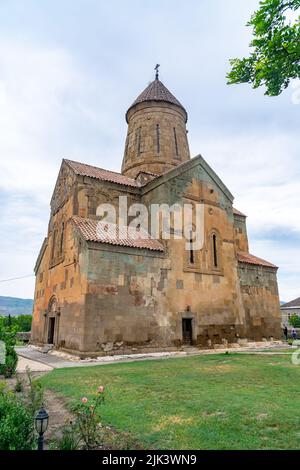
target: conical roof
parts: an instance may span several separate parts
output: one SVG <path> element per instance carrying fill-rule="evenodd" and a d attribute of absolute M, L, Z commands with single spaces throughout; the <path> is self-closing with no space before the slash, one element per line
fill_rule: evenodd
<path fill-rule="evenodd" d="M 182 109 L 185 113 L 187 121 L 187 113 L 185 109 L 179 101 L 175 97 L 165 86 L 157 77 L 154 81 L 149 84 L 146 88 L 137 98 L 129 108 L 126 114 L 126 119 L 128 123 L 127 117 L 129 110 L 139 103 L 150 101 L 164 102 L 169 103 L 176 105 Z"/>

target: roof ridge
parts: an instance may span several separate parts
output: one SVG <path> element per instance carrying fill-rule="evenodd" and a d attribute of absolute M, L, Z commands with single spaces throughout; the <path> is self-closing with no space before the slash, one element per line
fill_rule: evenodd
<path fill-rule="evenodd" d="M 82 165 L 86 166 L 99 170 L 116 174 L 116 175 L 125 176 L 121 173 L 113 170 L 110 170 L 87 163 L 76 161 L 64 158 L 63 160 L 67 162 L 68 163 L 73 163 Z M 125 178 L 132 179 L 134 178 L 127 177 Z"/>
<path fill-rule="evenodd" d="M 108 170 L 85 163 L 78 162 L 73 160 L 63 159 L 63 163 L 64 162 L 78 175 L 85 176 L 97 179 L 102 181 L 106 181 L 122 185 L 138 188 L 142 187 L 140 183 L 134 179 L 126 176 L 121 173 L 116 172 L 112 170 Z"/>

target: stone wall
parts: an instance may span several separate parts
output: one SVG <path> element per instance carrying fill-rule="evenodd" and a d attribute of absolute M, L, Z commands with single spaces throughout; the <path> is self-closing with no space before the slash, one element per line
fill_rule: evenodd
<path fill-rule="evenodd" d="M 151 191 L 145 192 L 141 200 L 147 205 L 164 201 L 170 204 L 186 202 L 200 202 L 204 203 L 205 233 L 204 247 L 195 256 L 194 266 L 189 265 L 184 240 L 165 240 L 165 256 L 157 255 L 152 252 L 145 253 L 117 247 L 104 247 L 97 244 L 90 245 L 89 252 L 88 293 L 86 299 L 86 328 L 85 345 L 87 351 L 99 350 L 101 354 L 110 351 L 144 350 L 148 348 L 171 348 L 183 344 L 183 336 L 182 323 L 183 319 L 192 319 L 192 342 L 206 348 L 210 345 L 236 341 L 242 332 L 244 323 L 244 312 L 239 287 L 234 239 L 232 205 L 230 198 L 203 169 L 192 168 L 179 178 L 174 178 L 156 185 L 154 181 Z M 220 234 L 219 254 L 220 264 L 217 268 L 212 266 L 210 235 L 213 230 Z M 204 181 L 198 179 L 198 172 Z"/>
<path fill-rule="evenodd" d="M 48 233 L 36 265 L 36 281 L 32 336 L 32 343 L 43 344 L 49 341 L 50 326 L 54 322 L 53 342 L 56 347 L 84 355 L 93 355 L 163 349 L 171 349 L 183 345 L 183 324 L 190 321 L 191 343 L 203 347 L 234 342 L 241 338 L 260 340 L 264 337 L 280 338 L 280 317 L 276 270 L 267 268 L 237 263 L 237 250 L 247 251 L 248 245 L 245 218 L 234 216 L 232 206 L 233 197 L 225 186 L 200 156 L 186 164 L 184 170 L 178 167 L 142 188 L 133 188 L 127 191 L 124 187 L 79 176 L 75 180 L 63 170 L 57 184 L 58 194 L 54 197 Z M 194 261 L 190 260 L 185 240 L 177 240 L 171 235 L 171 240 L 161 240 L 165 248 L 165 253 L 87 242 L 82 239 L 69 220 L 74 215 L 96 219 L 96 209 L 100 203 L 110 202 L 117 207 L 119 195 L 129 195 L 128 203 L 143 202 L 148 208 L 152 204 L 202 204 L 204 217 L 204 246 L 194 253 Z M 212 246 L 212 233 L 217 237 L 218 264 L 214 266 Z M 62 241 L 63 250 L 60 256 L 54 256 L 53 246 Z M 53 234 L 56 229 L 59 236 L 55 241 Z M 63 185 L 66 179 L 73 184 Z M 59 231 L 63 229 L 63 239 Z"/>
<path fill-rule="evenodd" d="M 55 207 L 50 218 L 47 237 L 35 269 L 36 277 L 31 342 L 35 344 L 49 343 L 49 332 L 50 322 L 54 320 L 53 344 L 57 347 L 65 347 L 71 349 L 82 350 L 85 327 L 85 297 L 87 286 L 86 272 L 88 263 L 84 252 L 81 248 L 84 243 L 74 230 L 70 218 L 78 208 L 78 201 L 77 182 L 69 190 L 68 196 L 64 192 L 63 199 L 64 203 L 60 205 L 59 200 L 55 198 Z M 63 239 L 61 256 L 53 257 L 55 243 L 59 243 Z M 58 237 L 53 238 L 55 229 Z M 59 230 L 63 229 L 63 233 Z"/>
<path fill-rule="evenodd" d="M 85 350 L 90 351 L 99 351 L 103 353 L 113 349 L 121 351 L 131 348 L 166 346 L 158 316 L 163 309 L 163 293 L 159 289 L 161 269 L 165 262 L 163 255 L 145 250 L 112 247 L 96 244 L 89 244 L 88 291 L 86 297 L 86 314 Z"/>
<path fill-rule="evenodd" d="M 280 323 L 281 319 L 280 312 L 280 307 L 276 274 L 276 269 L 242 263 L 239 263 L 238 269 L 242 296 L 245 313 L 245 336 L 250 339 L 255 340 L 259 340 L 272 337 L 277 338 L 281 338 L 281 330 Z"/>

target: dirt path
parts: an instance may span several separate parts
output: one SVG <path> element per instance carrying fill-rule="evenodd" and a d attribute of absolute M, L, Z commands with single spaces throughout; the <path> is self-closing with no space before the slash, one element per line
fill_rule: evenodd
<path fill-rule="evenodd" d="M 44 404 L 47 411 L 49 415 L 49 424 L 48 429 L 45 435 L 45 447 L 49 449 L 49 444 L 51 440 L 56 437 L 60 437 L 61 433 L 62 427 L 70 423 L 73 419 L 72 415 L 68 409 L 67 404 L 67 400 L 59 396 L 55 393 L 50 390 L 44 390 Z"/>

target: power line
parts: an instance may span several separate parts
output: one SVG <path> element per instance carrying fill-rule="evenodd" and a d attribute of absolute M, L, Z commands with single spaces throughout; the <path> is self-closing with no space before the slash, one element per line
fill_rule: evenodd
<path fill-rule="evenodd" d="M 19 277 L 6 279 L 0 280 L 0 282 L 6 282 L 22 279 L 32 277 L 34 277 L 34 274 L 29 274 L 31 275 L 27 275 Z"/>

